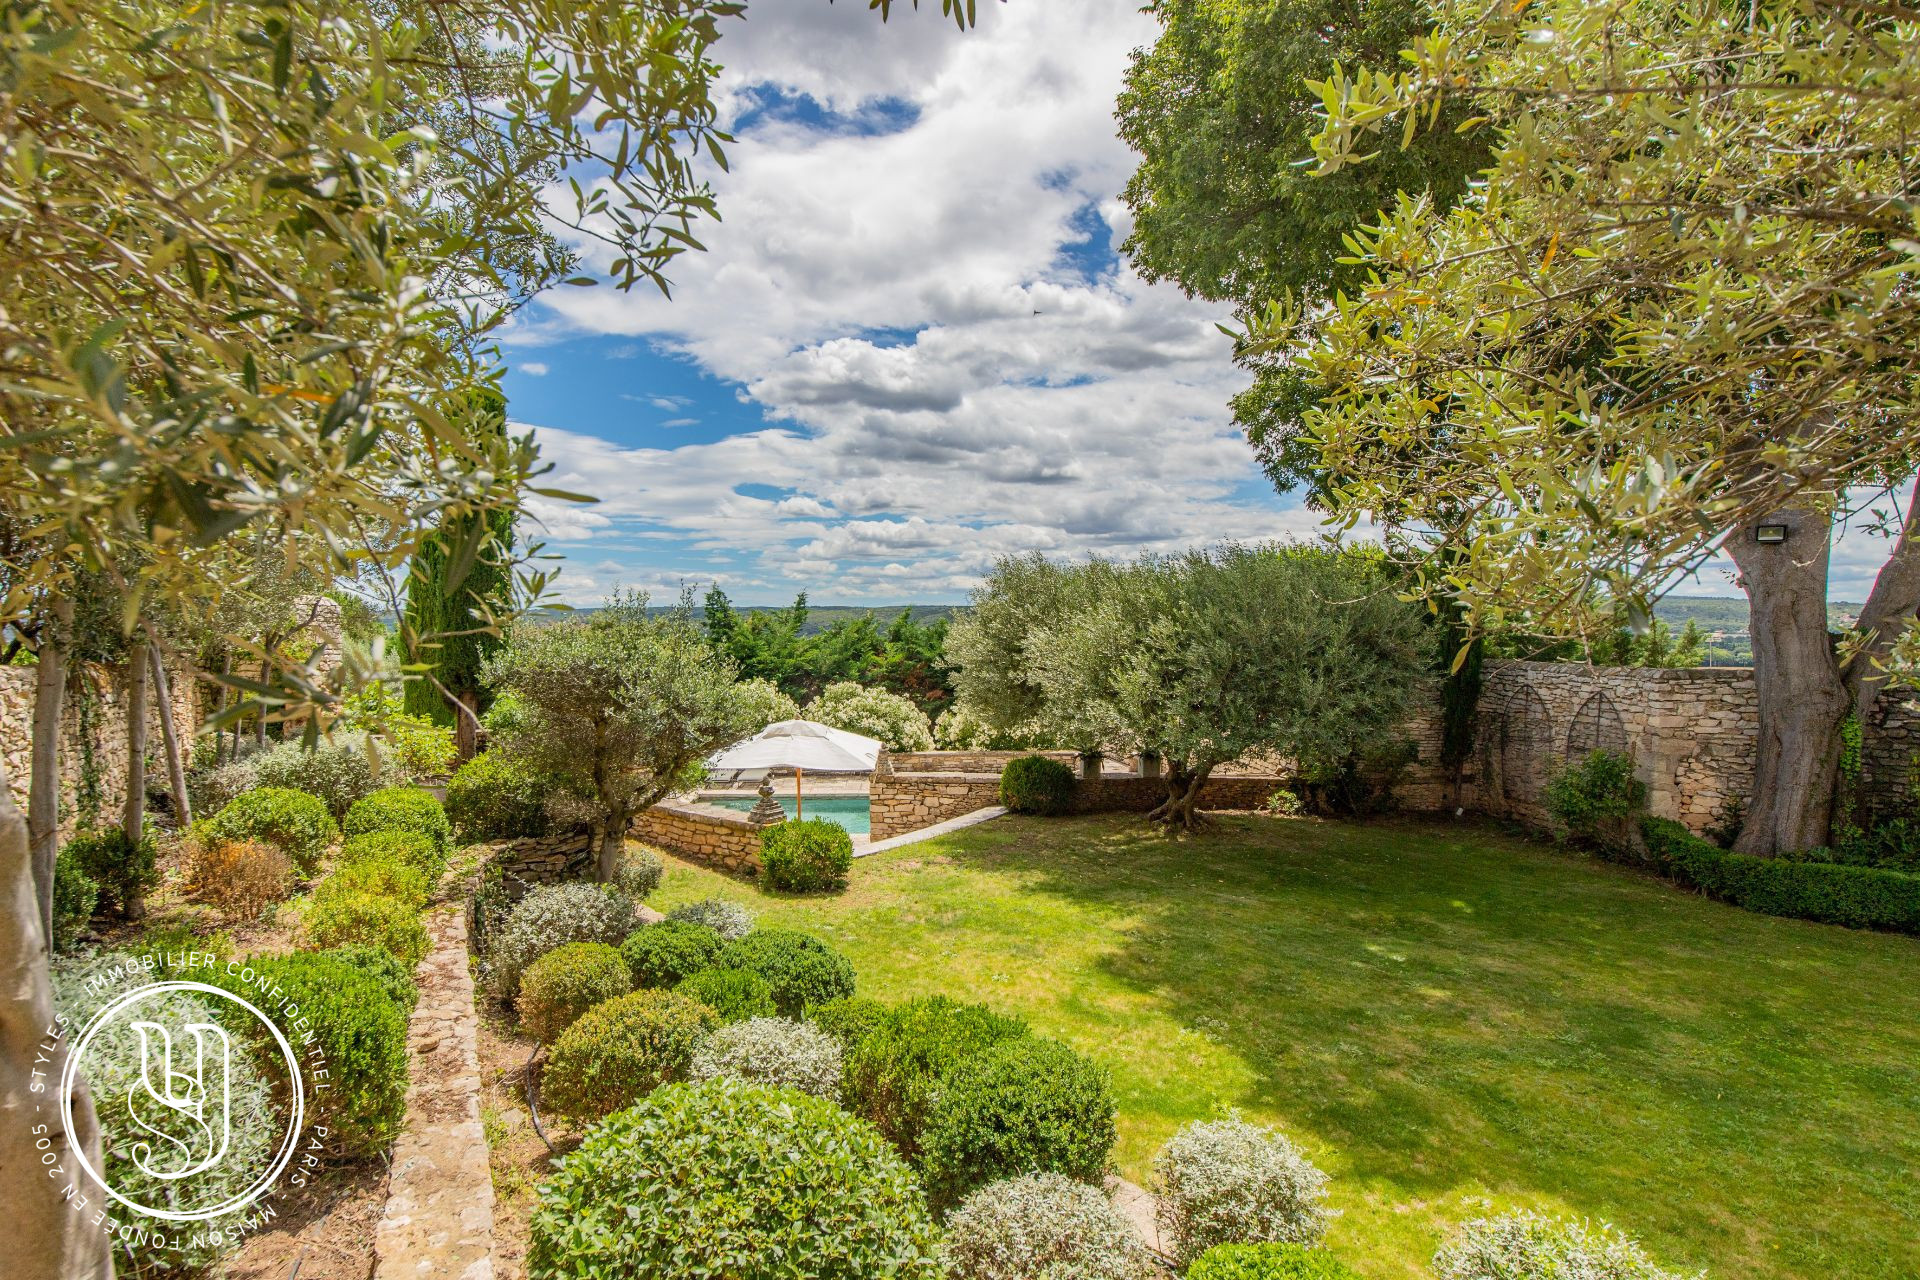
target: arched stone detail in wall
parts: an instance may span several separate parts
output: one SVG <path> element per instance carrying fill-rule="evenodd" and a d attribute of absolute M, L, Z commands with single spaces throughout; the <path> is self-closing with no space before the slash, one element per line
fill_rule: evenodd
<path fill-rule="evenodd" d="M 1509 696 L 1502 713 L 1500 763 L 1502 791 L 1509 803 L 1534 805 L 1540 802 L 1552 767 L 1555 745 L 1550 716 L 1546 704 L 1538 692 L 1529 685 L 1524 685 Z"/>
<path fill-rule="evenodd" d="M 1597 691 L 1588 697 L 1577 710 L 1568 731 L 1566 754 L 1568 759 L 1576 759 L 1594 751 L 1605 751 L 1618 754 L 1629 754 L 1630 742 L 1624 721 L 1607 692 Z"/>

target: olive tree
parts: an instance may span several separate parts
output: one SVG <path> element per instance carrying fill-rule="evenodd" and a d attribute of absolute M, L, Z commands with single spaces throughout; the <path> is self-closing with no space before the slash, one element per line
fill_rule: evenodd
<path fill-rule="evenodd" d="M 483 676 L 489 685 L 514 697 L 517 714 L 495 748 L 549 780 L 580 805 L 591 826 L 600 880 L 610 882 L 620 864 L 626 832 L 635 815 L 689 782 L 704 757 L 754 731 L 752 706 L 737 686 L 733 666 L 714 651 L 686 608 L 650 618 L 643 594 L 625 594 L 586 618 L 517 623 L 504 650 L 487 661 Z"/>
<path fill-rule="evenodd" d="M 1401 599 L 1374 554 L 1316 546 L 1267 545 L 1146 558 L 1126 566 L 1101 563 L 1055 570 L 1073 585 L 1052 597 L 1065 606 L 1050 614 L 1027 613 L 1032 627 L 1012 649 L 1020 654 L 1019 678 L 1032 690 L 1041 721 L 1055 705 L 1113 750 L 1158 754 L 1165 761 L 1166 799 L 1148 816 L 1189 829 L 1195 825 L 1198 796 L 1215 767 L 1253 753 L 1275 754 L 1309 767 L 1342 761 L 1392 734 L 1405 719 L 1413 687 L 1426 668 L 1429 640 L 1418 608 Z M 975 607 L 991 607 L 1033 574 L 1032 562 L 1004 562 L 982 590 Z M 1010 700 L 1002 710 L 1025 709 Z"/>
<path fill-rule="evenodd" d="M 1494 145 L 1486 179 L 1450 210 L 1408 192 L 1351 241 L 1350 256 L 1367 281 L 1318 308 L 1274 308 L 1255 337 L 1308 374 L 1319 402 L 1301 417 L 1301 442 L 1328 478 L 1321 500 L 1343 519 L 1376 518 L 1437 550 L 1424 564 L 1486 629 L 1523 616 L 1533 628 L 1590 636 L 1623 603 L 1644 616 L 1651 597 L 1717 553 L 1731 558 L 1749 601 L 1760 721 L 1754 786 L 1736 849 L 1766 856 L 1829 843 L 1848 715 L 1870 734 L 1887 656 L 1920 608 L 1920 501 L 1887 501 L 1920 467 L 1920 405 L 1911 354 L 1920 344 L 1920 247 L 1912 141 L 1920 127 L 1920 8 L 1818 2 L 1726 7 L 1681 0 L 1541 0 L 1521 6 L 1461 1 L 1436 5 L 1433 32 L 1414 41 L 1398 67 L 1329 68 L 1319 84 L 1325 121 L 1313 144 L 1323 174 L 1344 174 L 1388 137 L 1410 138 L 1461 107 Z M 1825 617 L 1833 529 L 1851 515 L 1879 526 L 1887 551 L 1853 632 L 1836 649 Z"/>

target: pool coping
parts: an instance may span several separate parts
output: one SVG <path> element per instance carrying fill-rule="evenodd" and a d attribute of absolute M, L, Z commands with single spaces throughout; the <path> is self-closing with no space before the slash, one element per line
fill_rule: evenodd
<path fill-rule="evenodd" d="M 856 858 L 887 851 L 931 839 L 1003 816 L 1010 811 L 1004 806 L 988 806 L 954 818 L 883 840 L 869 843 L 863 848 L 856 848 L 854 854 Z"/>

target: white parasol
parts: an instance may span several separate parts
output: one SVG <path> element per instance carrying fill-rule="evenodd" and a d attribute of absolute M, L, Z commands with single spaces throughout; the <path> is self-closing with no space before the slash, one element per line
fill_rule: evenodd
<path fill-rule="evenodd" d="M 884 745 L 877 740 L 808 720 L 785 720 L 768 726 L 756 735 L 716 753 L 707 760 L 709 768 L 718 772 L 791 768 L 795 771 L 796 793 L 796 820 L 802 815 L 801 778 L 805 769 L 834 772 L 871 772 Z"/>

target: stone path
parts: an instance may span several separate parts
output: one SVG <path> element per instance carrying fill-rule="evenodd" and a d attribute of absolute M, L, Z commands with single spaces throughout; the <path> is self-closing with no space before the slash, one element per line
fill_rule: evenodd
<path fill-rule="evenodd" d="M 1005 815 L 1009 811 L 1003 806 L 989 806 L 932 825 L 856 848 L 854 856 L 861 857 L 928 840 Z"/>
<path fill-rule="evenodd" d="M 1145 1188 L 1116 1176 L 1110 1176 L 1106 1181 L 1106 1189 L 1111 1202 L 1147 1246 L 1164 1257 L 1167 1253 L 1162 1243 L 1156 1218 L 1156 1200 Z"/>
<path fill-rule="evenodd" d="M 415 973 L 420 997 L 408 1028 L 410 1079 L 405 1127 L 394 1147 L 386 1208 L 376 1231 L 374 1280 L 492 1280 L 493 1191 L 488 1146 L 481 1122 L 476 1010 L 469 964 L 464 903 L 458 901 L 441 905 L 427 918 L 432 948 Z"/>

